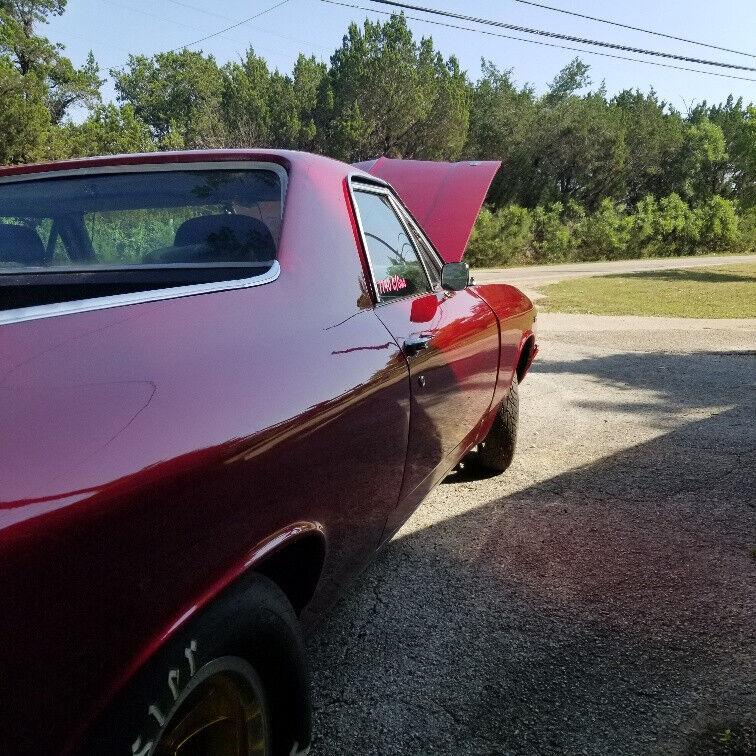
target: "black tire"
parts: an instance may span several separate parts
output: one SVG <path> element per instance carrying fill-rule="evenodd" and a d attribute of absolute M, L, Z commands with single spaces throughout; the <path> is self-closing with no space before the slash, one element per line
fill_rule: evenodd
<path fill-rule="evenodd" d="M 515 372 L 512 380 L 512 384 L 507 396 L 501 403 L 492 426 L 486 437 L 478 446 L 478 464 L 483 470 L 495 473 L 502 473 L 507 470 L 513 459 L 516 446 L 519 410 L 518 380 Z"/>
<path fill-rule="evenodd" d="M 197 684 L 216 674 L 230 676 L 261 698 L 268 744 L 265 756 L 288 756 L 307 753 L 311 740 L 312 723 L 309 666 L 297 617 L 283 592 L 268 578 L 255 574 L 244 580 L 244 586 L 230 590 L 192 620 L 141 669 L 88 737 L 80 753 L 95 756 L 149 756 L 164 739 L 177 712 Z"/>

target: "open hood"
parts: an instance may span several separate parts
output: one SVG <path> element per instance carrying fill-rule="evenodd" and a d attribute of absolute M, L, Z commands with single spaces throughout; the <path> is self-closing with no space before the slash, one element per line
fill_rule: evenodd
<path fill-rule="evenodd" d="M 357 163 L 357 167 L 391 184 L 422 227 L 446 262 L 457 262 L 461 260 L 475 222 L 492 180 L 500 165 L 499 161 L 444 162 L 405 160 L 382 157 L 377 160 Z"/>

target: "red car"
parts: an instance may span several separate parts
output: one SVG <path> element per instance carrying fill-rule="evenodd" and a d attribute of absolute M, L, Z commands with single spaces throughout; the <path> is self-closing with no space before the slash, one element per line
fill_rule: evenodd
<path fill-rule="evenodd" d="M 502 472 L 513 458 L 517 419 L 517 390 L 536 353 L 533 305 L 510 285 L 474 285 L 460 256 L 498 163 L 443 164 L 381 159 L 358 168 L 309 154 L 278 151 L 220 151 L 97 158 L 0 170 L 0 752 L 7 754 L 89 753 L 128 756 L 307 753 L 311 737 L 308 670 L 301 635 L 346 582 L 397 530 L 432 488 L 475 446 L 480 466 Z"/>

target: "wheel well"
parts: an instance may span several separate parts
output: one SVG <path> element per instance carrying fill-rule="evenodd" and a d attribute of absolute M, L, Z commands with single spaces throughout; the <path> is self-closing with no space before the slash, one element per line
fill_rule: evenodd
<path fill-rule="evenodd" d="M 302 537 L 287 544 L 263 559 L 254 569 L 277 584 L 286 595 L 298 616 L 313 597 L 320 576 L 325 556 L 325 545 L 322 538 L 316 535 Z"/>
<path fill-rule="evenodd" d="M 521 382 L 524 377 L 528 367 L 531 352 L 535 343 L 535 339 L 533 335 L 530 335 L 521 349 L 516 370 L 518 382 Z"/>

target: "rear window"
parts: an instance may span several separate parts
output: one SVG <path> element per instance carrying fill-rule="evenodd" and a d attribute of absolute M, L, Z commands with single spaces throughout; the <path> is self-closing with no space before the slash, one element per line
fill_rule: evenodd
<path fill-rule="evenodd" d="M 0 182 L 0 309 L 20 307 L 170 287 L 244 279 L 267 273 L 275 262 L 282 214 L 282 188 L 280 175 L 272 169 L 215 169 L 207 170 L 156 170 L 147 172 L 107 173 Z"/>

